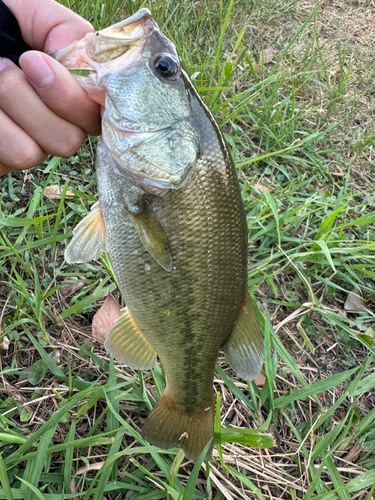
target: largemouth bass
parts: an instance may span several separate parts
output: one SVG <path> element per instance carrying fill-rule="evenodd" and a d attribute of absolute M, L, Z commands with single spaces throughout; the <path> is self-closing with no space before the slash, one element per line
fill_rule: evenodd
<path fill-rule="evenodd" d="M 152 368 L 158 355 L 163 365 L 167 380 L 166 389 L 145 423 L 142 436 L 149 442 L 163 448 L 181 446 L 189 458 L 196 459 L 214 434 L 214 402 L 213 379 L 217 357 L 222 348 L 229 364 L 237 374 L 247 380 L 255 378 L 261 369 L 263 360 L 262 335 L 247 292 L 247 225 L 236 172 L 228 148 L 216 122 L 194 87 L 172 42 L 163 35 L 147 9 L 142 9 L 130 18 L 107 29 L 87 35 L 84 39 L 56 53 L 55 57 L 67 67 L 82 72 L 77 78 L 92 98 L 103 105 L 102 134 L 98 144 L 96 163 L 99 201 L 77 227 L 65 253 L 66 262 L 79 263 L 97 259 L 107 250 L 126 305 L 125 311 L 108 334 L 105 347 L 118 361 L 136 369 Z"/>

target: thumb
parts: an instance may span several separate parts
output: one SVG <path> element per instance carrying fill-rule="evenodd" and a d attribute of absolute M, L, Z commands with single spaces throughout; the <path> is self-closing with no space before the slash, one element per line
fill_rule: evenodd
<path fill-rule="evenodd" d="M 100 107 L 89 98 L 87 94 L 65 67 L 44 53 L 36 51 L 28 51 L 21 56 L 20 61 L 20 66 L 28 80 L 44 103 L 56 114 L 69 122 L 78 126 L 87 133 L 91 135 L 100 135 Z"/>
<path fill-rule="evenodd" d="M 51 29 L 47 36 L 43 51 L 48 54 L 51 54 L 57 50 L 66 46 L 77 40 L 82 39 L 88 32 L 92 32 L 93 28 L 90 23 L 77 16 L 74 20 L 74 23 L 70 21 L 65 21 Z"/>

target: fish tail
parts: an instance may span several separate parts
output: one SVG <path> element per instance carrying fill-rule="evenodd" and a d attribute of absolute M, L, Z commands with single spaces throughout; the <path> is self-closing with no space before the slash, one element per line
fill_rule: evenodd
<path fill-rule="evenodd" d="M 163 448 L 179 447 L 183 449 L 187 457 L 191 459 L 196 460 L 208 442 L 214 436 L 214 399 L 204 408 L 198 410 L 191 414 L 187 414 L 184 410 L 183 406 L 177 403 L 175 399 L 170 393 L 167 387 L 154 409 L 149 416 L 144 426 L 142 434 L 145 440 L 154 445 Z M 204 460 L 207 461 L 211 458 L 213 444 L 212 444 Z"/>

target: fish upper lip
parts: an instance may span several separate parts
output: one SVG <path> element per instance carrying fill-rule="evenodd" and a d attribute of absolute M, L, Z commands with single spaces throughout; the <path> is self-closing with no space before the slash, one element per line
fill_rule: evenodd
<path fill-rule="evenodd" d="M 107 33 L 111 33 L 109 38 L 121 38 L 124 40 L 133 41 L 147 37 L 155 29 L 159 29 L 157 24 L 153 18 L 149 9 L 144 8 L 139 11 L 128 18 L 98 32 L 97 33 L 105 37 Z M 135 30 L 142 21 L 143 35 L 138 36 L 134 36 L 127 39 L 121 32 L 124 27 L 126 33 L 126 27 L 136 23 Z M 119 35 L 118 37 L 116 35 L 116 31 L 118 31 Z"/>
<path fill-rule="evenodd" d="M 147 15 L 148 16 L 153 20 L 152 17 L 150 10 L 146 8 L 143 8 L 128 18 L 122 21 L 102 30 L 101 29 L 101 33 L 105 33 L 121 27 L 126 26 L 133 23 L 133 22 L 138 21 Z M 154 24 L 156 25 L 156 23 L 154 20 Z"/>

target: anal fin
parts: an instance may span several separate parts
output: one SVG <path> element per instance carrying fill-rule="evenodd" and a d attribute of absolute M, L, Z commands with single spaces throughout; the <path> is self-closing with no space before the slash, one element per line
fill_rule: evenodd
<path fill-rule="evenodd" d="M 98 260 L 100 257 L 107 249 L 106 231 L 103 217 L 98 201 L 92 207 L 88 215 L 83 219 L 82 219 L 73 231 L 73 237 L 65 250 L 65 259 L 67 263 L 85 263 L 94 260 Z"/>
<path fill-rule="evenodd" d="M 172 270 L 172 251 L 166 235 L 160 222 L 150 206 L 147 202 L 141 213 L 137 214 L 130 212 L 129 213 L 131 220 L 144 246 L 156 262 L 164 269 L 169 272 Z"/>
<path fill-rule="evenodd" d="M 108 353 L 112 355 L 117 360 L 134 369 L 146 369 L 151 368 L 155 365 L 157 352 L 152 347 L 139 329 L 126 308 L 121 317 L 117 319 L 114 325 L 109 331 L 104 345 Z"/>
<path fill-rule="evenodd" d="M 247 295 L 232 333 L 229 339 L 223 347 L 225 358 L 228 363 L 235 372 L 241 377 L 246 380 L 253 380 L 260 372 L 262 368 L 264 355 L 263 352 L 263 337 L 260 328 L 259 323 L 252 305 L 251 298 Z"/>

